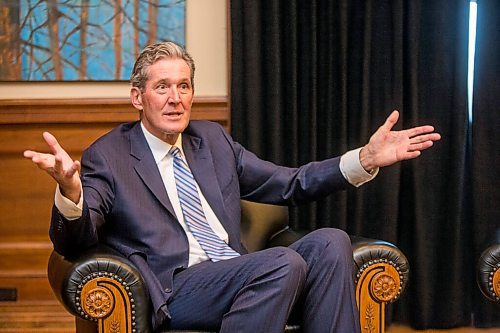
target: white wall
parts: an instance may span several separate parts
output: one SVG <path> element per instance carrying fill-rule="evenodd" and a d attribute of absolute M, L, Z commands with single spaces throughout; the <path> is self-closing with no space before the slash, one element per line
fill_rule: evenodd
<path fill-rule="evenodd" d="M 196 94 L 200 96 L 227 96 L 228 92 L 228 46 L 227 42 L 228 38 L 227 23 L 228 17 L 226 0 L 187 0 L 186 11 L 187 15 L 186 42 L 186 48 L 194 58 L 196 66 L 195 87 Z"/>
<path fill-rule="evenodd" d="M 196 64 L 195 89 L 196 96 L 228 96 L 228 85 L 227 32 L 227 0 L 186 0 L 186 47 L 193 57 Z M 32 99 L 55 98 L 126 98 L 129 94 L 129 82 L 0 82 L 0 99 Z"/>

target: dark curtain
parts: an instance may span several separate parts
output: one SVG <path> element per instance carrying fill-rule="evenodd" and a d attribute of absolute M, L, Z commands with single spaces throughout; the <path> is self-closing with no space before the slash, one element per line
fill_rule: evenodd
<path fill-rule="evenodd" d="M 327 226 L 342 228 L 349 233 L 388 240 L 396 244 L 408 257 L 411 267 L 411 280 L 407 291 L 392 311 L 394 320 L 405 322 L 416 328 L 443 328 L 470 325 L 473 294 L 476 288 L 474 278 L 475 258 L 471 250 L 474 244 L 471 217 L 470 173 L 468 169 L 467 70 L 468 1 L 437 0 L 433 1 L 355 0 L 323 1 L 232 0 L 230 4 L 232 72 L 231 76 L 232 134 L 235 139 L 262 158 L 287 166 L 297 166 L 309 161 L 324 159 L 363 145 L 394 108 L 402 111 L 397 129 L 432 123 L 444 138 L 418 159 L 404 162 L 382 169 L 376 180 L 359 188 L 336 194 L 316 203 L 291 210 L 292 226 L 311 229 Z"/>
<path fill-rule="evenodd" d="M 474 239 L 474 258 L 477 260 L 483 250 L 494 243 L 500 243 L 500 193 L 498 186 L 500 159 L 500 0 L 480 0 L 478 4 L 478 19 L 476 49 L 472 135 L 472 166 Z M 477 326 L 483 327 L 500 326 L 500 305 L 489 302 L 484 299 L 477 289 L 474 295 L 474 320 Z"/>

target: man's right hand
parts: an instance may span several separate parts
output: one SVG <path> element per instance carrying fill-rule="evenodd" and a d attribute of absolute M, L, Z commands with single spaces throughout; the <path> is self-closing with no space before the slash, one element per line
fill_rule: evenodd
<path fill-rule="evenodd" d="M 52 153 L 43 153 L 27 150 L 23 153 L 24 157 L 31 159 L 39 168 L 47 172 L 59 185 L 61 194 L 76 204 L 79 202 L 81 194 L 81 184 L 80 175 L 81 165 L 79 161 L 71 159 L 67 152 L 60 146 L 56 138 L 51 134 L 44 131 L 43 136 Z"/>

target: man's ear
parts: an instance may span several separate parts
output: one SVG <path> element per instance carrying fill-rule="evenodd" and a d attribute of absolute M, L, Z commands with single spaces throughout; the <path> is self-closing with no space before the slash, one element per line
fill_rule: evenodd
<path fill-rule="evenodd" d="M 132 105 L 138 110 L 141 111 L 143 110 L 142 99 L 142 97 L 140 89 L 137 87 L 132 87 L 130 91 L 130 97 Z"/>

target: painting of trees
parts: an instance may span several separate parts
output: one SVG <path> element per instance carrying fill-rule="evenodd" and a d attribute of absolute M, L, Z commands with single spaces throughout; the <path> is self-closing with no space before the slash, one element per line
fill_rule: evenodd
<path fill-rule="evenodd" d="M 173 40 L 184 46 L 185 42 L 185 0 L 0 0 L 0 81 L 55 81 L 94 80 L 98 81 L 117 80 L 128 80 L 135 60 L 141 49 L 150 43 L 162 40 Z"/>

